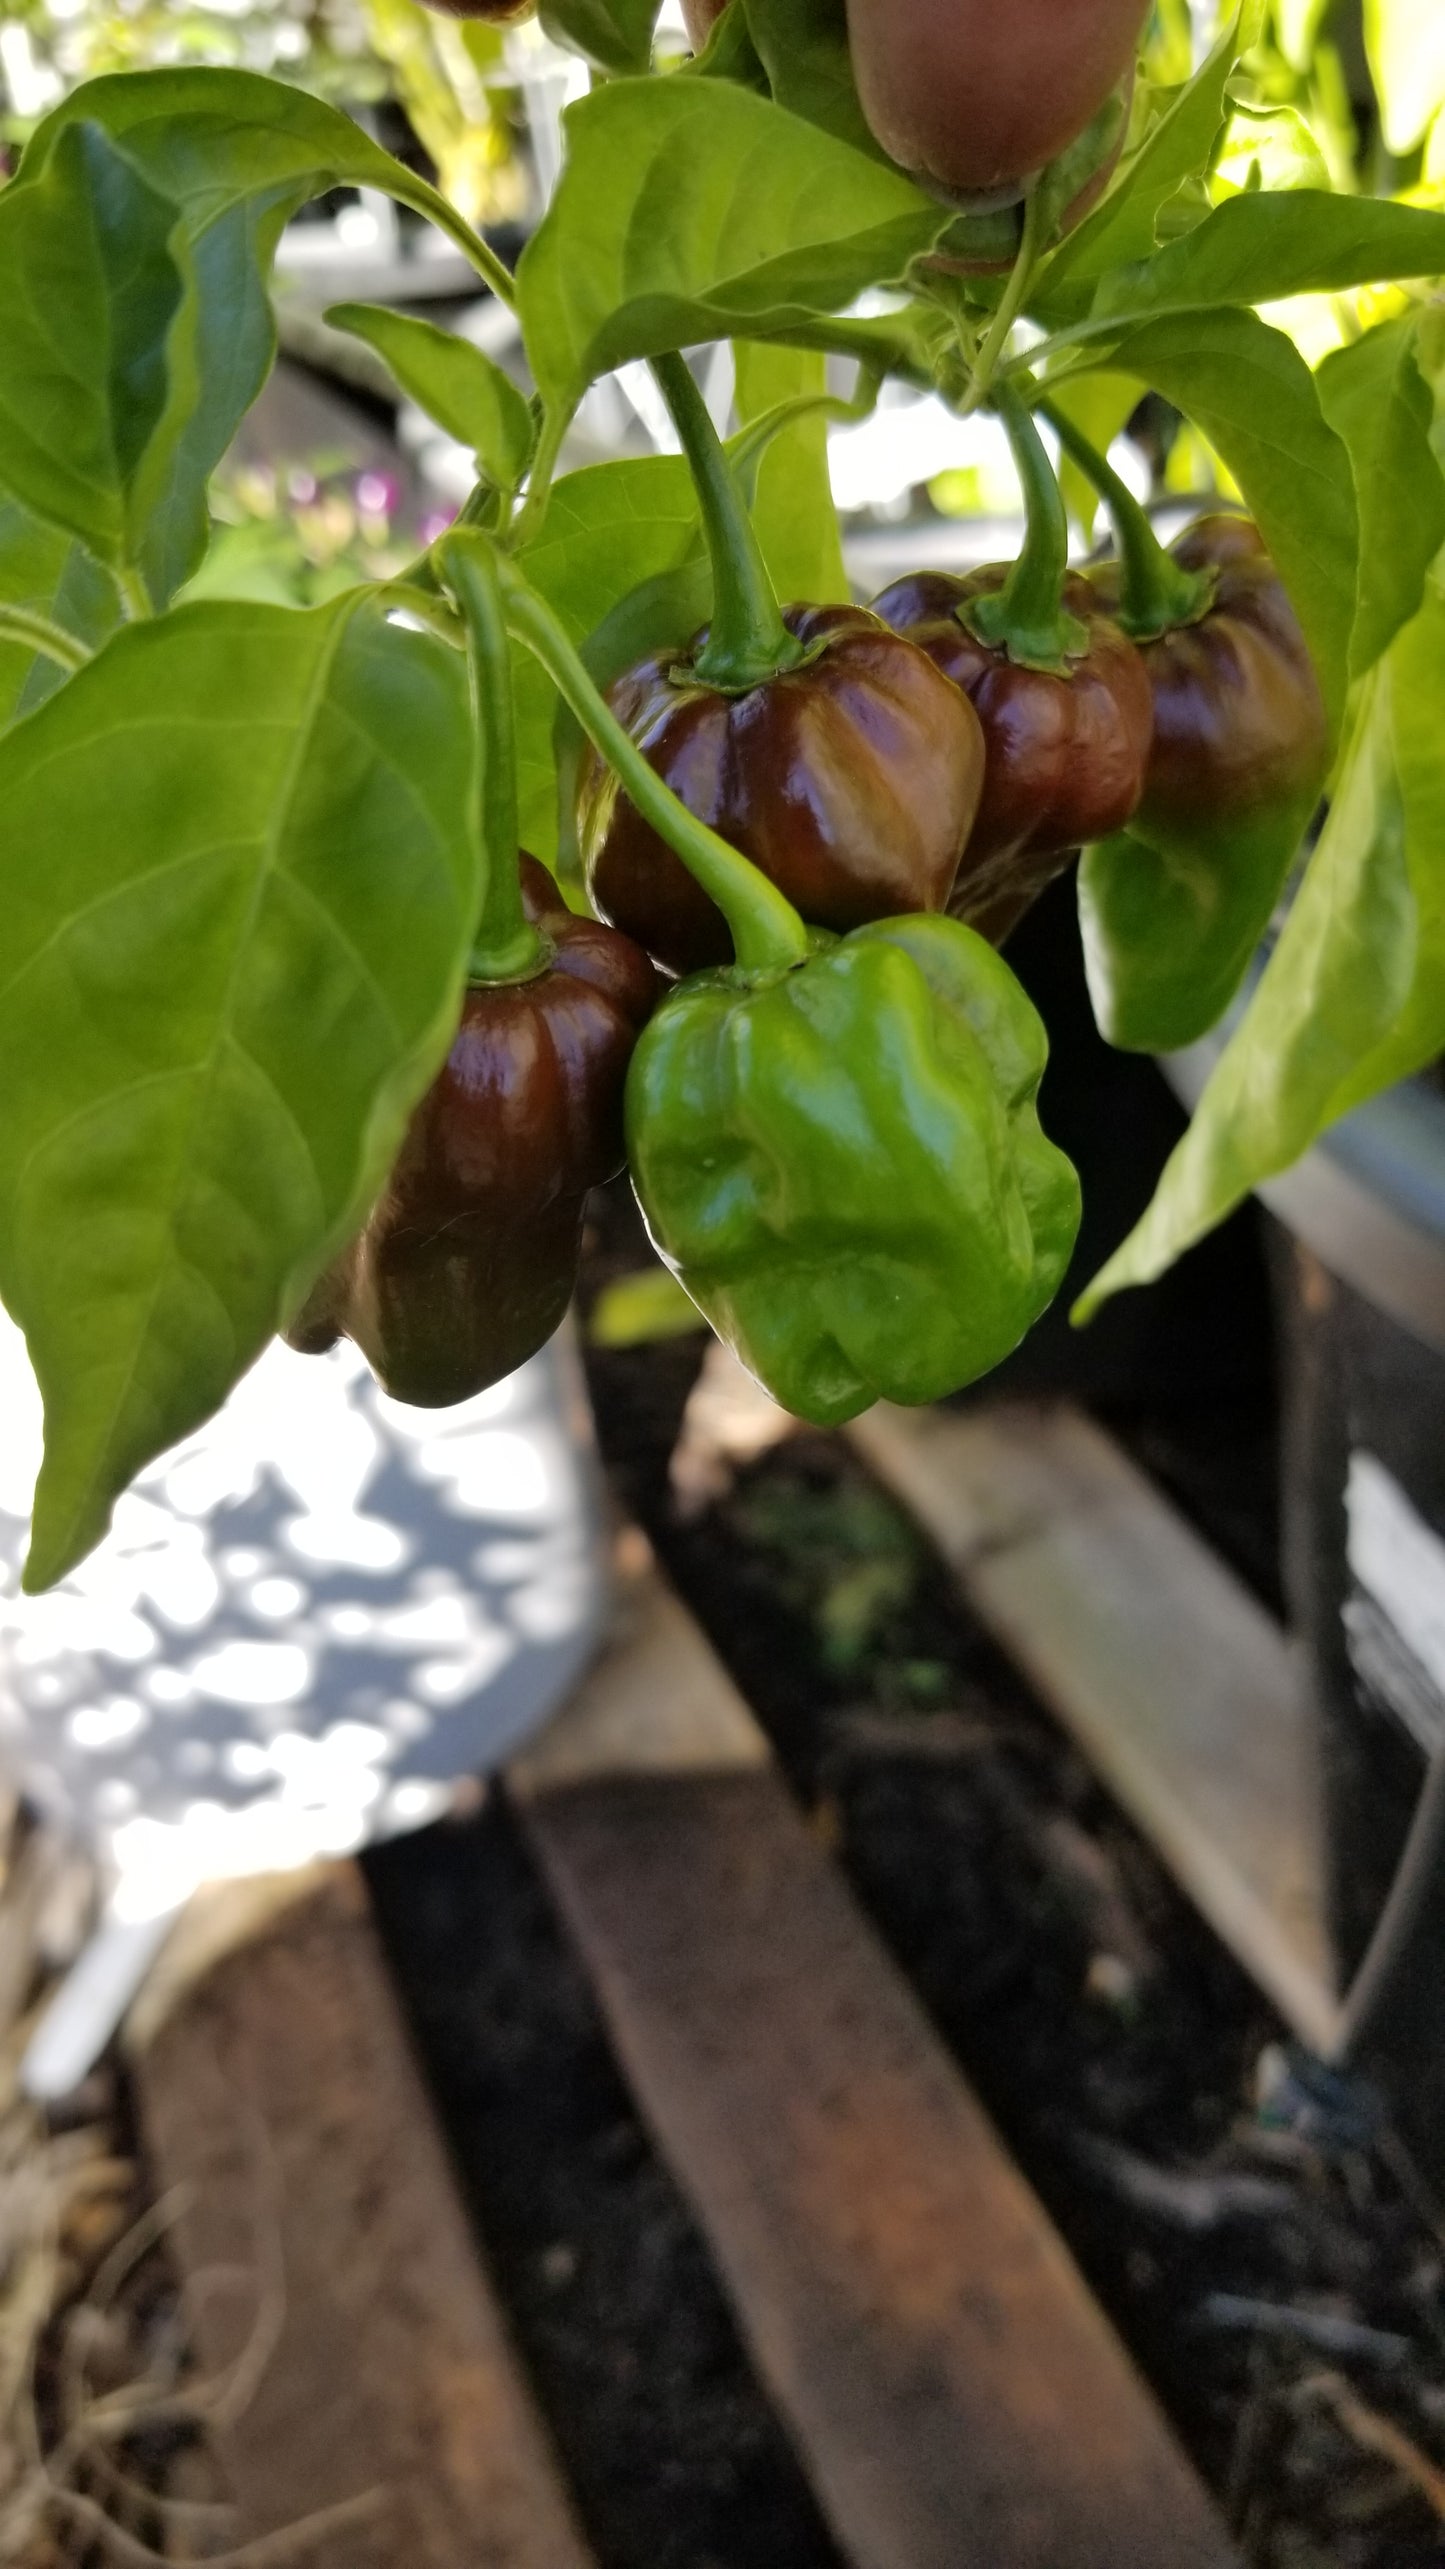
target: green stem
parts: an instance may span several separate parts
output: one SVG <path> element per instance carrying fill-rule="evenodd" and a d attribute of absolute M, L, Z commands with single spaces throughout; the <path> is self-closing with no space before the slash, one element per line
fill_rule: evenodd
<path fill-rule="evenodd" d="M 1143 505 L 1063 409 L 1045 397 L 1035 407 L 1050 422 L 1062 446 L 1103 499 L 1113 525 L 1123 572 L 1118 620 L 1132 637 L 1143 641 L 1197 621 L 1208 609 L 1216 586 L 1211 574 L 1187 572 L 1161 545 Z"/>
<path fill-rule="evenodd" d="M 967 417 L 988 399 L 1009 337 L 1018 318 L 1034 274 L 1038 256 L 1041 195 L 1036 185 L 1026 199 L 1020 246 L 999 305 L 978 352 L 972 386 L 960 413 Z"/>
<path fill-rule="evenodd" d="M 509 309 L 515 309 L 516 297 L 514 282 L 504 263 L 438 190 L 398 164 L 395 179 L 388 178 L 387 191 L 394 199 L 426 217 L 453 242 L 491 291 Z"/>
<path fill-rule="evenodd" d="M 570 421 L 571 413 L 547 409 L 544 413 L 537 446 L 528 476 L 526 494 L 512 527 L 511 542 L 520 551 L 535 538 L 546 511 L 553 478 Z"/>
<path fill-rule="evenodd" d="M 673 850 L 724 915 L 731 933 L 738 967 L 748 975 L 784 971 L 805 960 L 810 948 L 803 923 L 786 899 L 750 861 L 690 813 L 651 766 L 607 706 L 555 614 L 510 561 L 502 556 L 497 562 L 509 631 L 535 654 L 600 755 L 611 765 L 637 810 Z"/>
<path fill-rule="evenodd" d="M 806 650 L 786 628 L 756 532 L 700 391 L 683 357 L 673 354 L 652 360 L 652 369 L 678 433 L 695 484 L 713 575 L 714 602 L 708 640 L 693 664 L 698 679 L 727 693 L 742 693 L 799 664 Z"/>
<path fill-rule="evenodd" d="M 388 604 L 405 610 L 428 630 L 453 647 L 465 645 L 465 629 L 436 579 L 429 553 L 420 557 L 394 578 L 379 585 L 381 595 Z"/>
<path fill-rule="evenodd" d="M 84 667 L 93 654 L 64 629 L 39 613 L 20 606 L 0 603 L 0 640 L 19 643 L 44 656 L 69 673 L 74 674 Z"/>
<path fill-rule="evenodd" d="M 506 983 L 530 979 L 546 968 L 550 952 L 546 939 L 524 916 L 517 858 L 519 838 L 509 642 L 493 554 L 485 544 L 453 537 L 442 540 L 438 558 L 465 621 L 472 711 L 480 754 L 474 814 L 483 885 L 482 903 L 467 972 L 471 982 Z"/>
<path fill-rule="evenodd" d="M 142 622 L 153 618 L 155 608 L 142 574 L 134 567 L 114 568 L 113 573 L 123 613 L 127 621 Z"/>
<path fill-rule="evenodd" d="M 1062 595 L 1068 564 L 1068 521 L 1058 481 L 1028 407 L 1016 389 L 1006 381 L 995 387 L 994 406 L 1005 427 L 1024 494 L 1027 528 L 1022 549 L 1001 589 L 973 598 L 961 612 L 974 635 L 992 647 L 1004 646 L 1011 660 L 1043 670 L 1059 671 L 1070 655 L 1079 656 L 1087 647 L 1087 627 L 1063 608 Z"/>

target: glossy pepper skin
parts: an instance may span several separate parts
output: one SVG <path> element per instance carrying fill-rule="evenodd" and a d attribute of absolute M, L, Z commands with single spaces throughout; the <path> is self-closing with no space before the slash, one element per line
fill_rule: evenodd
<path fill-rule="evenodd" d="M 1127 833 L 1087 850 L 1080 876 L 1080 902 L 1092 995 L 1101 1027 L 1111 1041 L 1129 1048 L 1164 1051 L 1192 1042 L 1214 1024 L 1239 986 L 1321 793 L 1329 758 L 1328 722 L 1317 678 L 1294 611 L 1254 525 L 1242 516 L 1214 515 L 1194 523 L 1169 550 L 1183 568 L 1214 575 L 1213 601 L 1199 618 L 1139 644 L 1153 697 L 1154 729 L 1142 800 Z M 1119 567 L 1110 563 L 1093 576 L 1106 606 L 1119 597 Z"/>
<path fill-rule="evenodd" d="M 543 866 L 522 856 L 523 908 L 553 949 L 546 969 L 524 982 L 468 986 L 456 1037 L 440 1075 L 415 1111 L 388 1184 L 359 1237 L 324 1276 L 288 1337 L 305 1352 L 322 1352 L 344 1333 L 364 1351 L 385 1391 L 421 1407 L 451 1406 L 503 1378 L 546 1342 L 564 1315 L 573 1288 L 586 1192 L 617 1173 L 624 1160 L 623 1096 L 631 1053 L 659 993 L 646 955 L 615 931 L 570 914 Z"/>
<path fill-rule="evenodd" d="M 956 202 L 1013 193 L 1082 132 L 1131 67 L 1151 0 L 995 0 L 846 0 L 853 73 L 869 126 L 889 157 Z"/>
<path fill-rule="evenodd" d="M 782 1406 L 819 1425 L 842 1423 L 882 1397 L 909 1404 L 934 1400 L 985 1373 L 1015 1346 L 1057 1290 L 1072 1248 L 1080 1209 L 1075 1171 L 1040 1131 L 1035 1102 L 1048 1047 L 1040 1020 L 1005 964 L 974 932 L 940 916 L 922 915 L 873 923 L 838 941 L 820 936 L 806 963 L 748 985 L 735 972 L 707 972 L 686 982 L 665 1001 L 637 1048 L 627 1086 L 627 1132 L 634 1186 L 656 1248 L 722 1338 Z"/>
<path fill-rule="evenodd" d="M 728 695 L 688 677 L 688 659 L 665 653 L 634 666 L 609 690 L 612 709 L 657 771 L 692 812 L 760 866 L 808 921 L 841 933 L 875 918 L 945 906 L 975 817 L 984 779 L 984 739 L 972 709 L 921 652 L 864 609 L 829 605 L 787 607 L 784 624 L 817 655 L 742 694 Z M 721 914 L 672 851 L 638 814 L 602 760 L 587 753 L 577 794 L 579 843 L 595 908 L 671 970 L 684 973 L 731 961 L 731 941 Z"/>
<path fill-rule="evenodd" d="M 960 615 L 971 599 L 1003 588 L 1010 566 L 990 565 L 964 576 L 928 571 L 898 580 L 873 601 L 873 611 L 913 639 L 972 702 L 981 720 L 986 756 L 983 796 L 949 904 L 950 912 L 999 944 L 1082 843 L 1123 828 L 1141 796 L 1154 722 L 1149 679 L 1139 654 L 1079 573 L 1066 576 L 1062 606 L 1087 627 L 1087 650 L 1057 672 L 1010 661 L 1006 649 L 981 642 Z"/>

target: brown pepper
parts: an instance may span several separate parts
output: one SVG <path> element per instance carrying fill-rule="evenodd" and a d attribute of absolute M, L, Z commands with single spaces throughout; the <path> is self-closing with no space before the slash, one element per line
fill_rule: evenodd
<path fill-rule="evenodd" d="M 1123 828 L 1138 806 L 1154 724 L 1149 682 L 1142 658 L 1081 574 L 1069 573 L 1063 584 L 1062 607 L 1085 627 L 1084 648 L 1057 669 L 1034 668 L 974 636 L 964 619 L 970 600 L 1001 590 L 1012 566 L 991 564 L 965 576 L 927 571 L 900 579 L 873 601 L 874 612 L 915 641 L 972 701 L 982 724 L 986 755 L 983 795 L 948 911 L 1000 944 L 1047 883 L 1070 862 L 1080 845 Z"/>
<path fill-rule="evenodd" d="M 945 907 L 985 782 L 983 740 L 973 709 L 926 656 L 866 610 L 844 605 L 786 608 L 783 623 L 810 651 L 802 663 L 736 695 L 695 680 L 686 654 L 653 657 L 630 669 L 610 690 L 611 708 L 654 767 L 692 812 L 758 864 L 809 922 L 842 933 L 878 918 Z M 731 943 L 722 916 L 673 852 L 640 817 L 604 763 L 589 751 L 578 784 L 579 839 L 595 906 L 669 969 L 684 973 L 731 960 Z"/>
<path fill-rule="evenodd" d="M 657 977 L 643 952 L 616 931 L 570 913 L 545 868 L 525 854 L 520 860 L 524 909 L 552 948 L 545 970 L 524 981 L 469 984 L 448 1058 L 412 1118 L 388 1183 L 361 1233 L 322 1278 L 287 1337 L 305 1352 L 322 1352 L 344 1333 L 364 1351 L 384 1390 L 417 1406 L 447 1406 L 477 1393 L 511 1372 L 546 1342 L 562 1318 L 573 1290 L 586 1194 L 624 1165 L 623 1094 L 631 1053 L 658 997 Z"/>

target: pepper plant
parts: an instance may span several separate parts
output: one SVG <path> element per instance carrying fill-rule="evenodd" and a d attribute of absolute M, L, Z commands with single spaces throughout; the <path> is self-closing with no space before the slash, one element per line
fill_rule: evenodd
<path fill-rule="evenodd" d="M 697 58 L 652 69 L 654 0 L 543 0 L 544 24 L 591 61 L 553 202 L 512 277 L 451 204 L 326 103 L 240 70 L 137 71 L 82 86 L 34 131 L 0 208 L 0 1295 L 26 1334 L 47 1410 L 27 1583 L 44 1587 L 86 1554 L 134 1471 L 209 1415 L 278 1329 L 313 1347 L 347 1330 L 404 1397 L 452 1400 L 518 1362 L 553 1327 L 571 1282 L 583 1190 L 627 1156 L 656 1244 L 705 1313 L 784 1402 L 819 1420 L 948 1391 L 1000 1360 L 1059 1287 L 1075 1234 L 1078 1186 L 1035 1112 L 1047 1036 L 997 948 L 1043 881 L 1089 841 L 1080 881 L 1096 1006 L 1113 1040 L 1152 1047 L 1188 1039 L 1230 1007 L 1327 788 L 1329 809 L 1270 957 L 1150 1210 L 1084 1299 L 1151 1276 L 1346 1107 L 1433 1057 L 1445 1040 L 1445 486 L 1436 449 L 1445 214 L 1329 185 L 1323 159 L 1283 159 L 1290 186 L 1224 179 L 1219 156 L 1249 105 L 1250 0 L 1196 68 L 1130 69 L 1145 0 L 999 10 L 951 0 L 690 0 Z M 406 316 L 351 305 L 335 315 L 478 460 L 459 524 L 401 573 L 303 609 L 186 597 L 207 553 L 209 481 L 274 359 L 268 272 L 282 227 L 309 197 L 359 183 L 436 223 L 522 321 L 530 398 L 470 345 Z M 844 359 L 861 410 L 890 375 L 1005 423 L 1028 507 L 1020 559 L 962 581 L 903 583 L 867 615 L 848 600 L 823 453 Z M 1243 504 L 1165 551 L 1099 450 L 1146 389 L 1195 424 Z M 565 471 L 567 426 L 596 378 L 638 359 L 654 365 L 684 452 Z M 1040 417 L 1115 527 L 1118 560 L 1078 573 Z M 679 352 L 733 340 L 741 426 L 721 445 Z M 1315 372 L 1269 307 L 1333 296 L 1346 336 Z"/>

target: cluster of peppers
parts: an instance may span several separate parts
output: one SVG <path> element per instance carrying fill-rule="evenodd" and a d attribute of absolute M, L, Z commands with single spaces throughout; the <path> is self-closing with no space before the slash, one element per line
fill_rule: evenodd
<path fill-rule="evenodd" d="M 783 1406 L 819 1425 L 843 1422 L 880 1398 L 923 1403 L 964 1386 L 1010 1353 L 1060 1287 L 1078 1229 L 1078 1181 L 1037 1120 L 1045 1031 L 997 949 L 1044 886 L 1085 848 L 1079 890 L 1095 1007 L 1113 1041 L 1165 1050 L 1203 1031 L 1237 987 L 1319 794 L 1328 754 L 1324 705 L 1296 619 L 1256 531 L 1243 517 L 1207 516 L 1165 552 L 1136 500 L 1061 414 L 1049 415 L 1114 517 L 1118 560 L 1071 572 L 1060 489 L 1024 393 L 998 395 L 1027 502 L 1027 538 L 1013 565 L 899 580 L 871 606 L 778 606 L 735 476 L 684 361 L 670 357 L 656 368 L 696 482 L 713 567 L 713 620 L 686 647 L 649 656 L 600 695 L 560 626 L 505 553 L 474 528 L 444 538 L 436 573 L 466 631 L 473 677 L 487 897 L 457 1038 L 364 1231 L 317 1287 L 292 1336 L 309 1349 L 351 1336 L 395 1396 L 444 1405 L 487 1387 L 546 1341 L 571 1296 L 587 1191 L 628 1165 L 655 1247 L 715 1329 Z M 538 655 L 588 738 L 577 786 L 577 839 L 595 918 L 578 917 L 518 841 L 506 654 L 519 641 Z"/>

